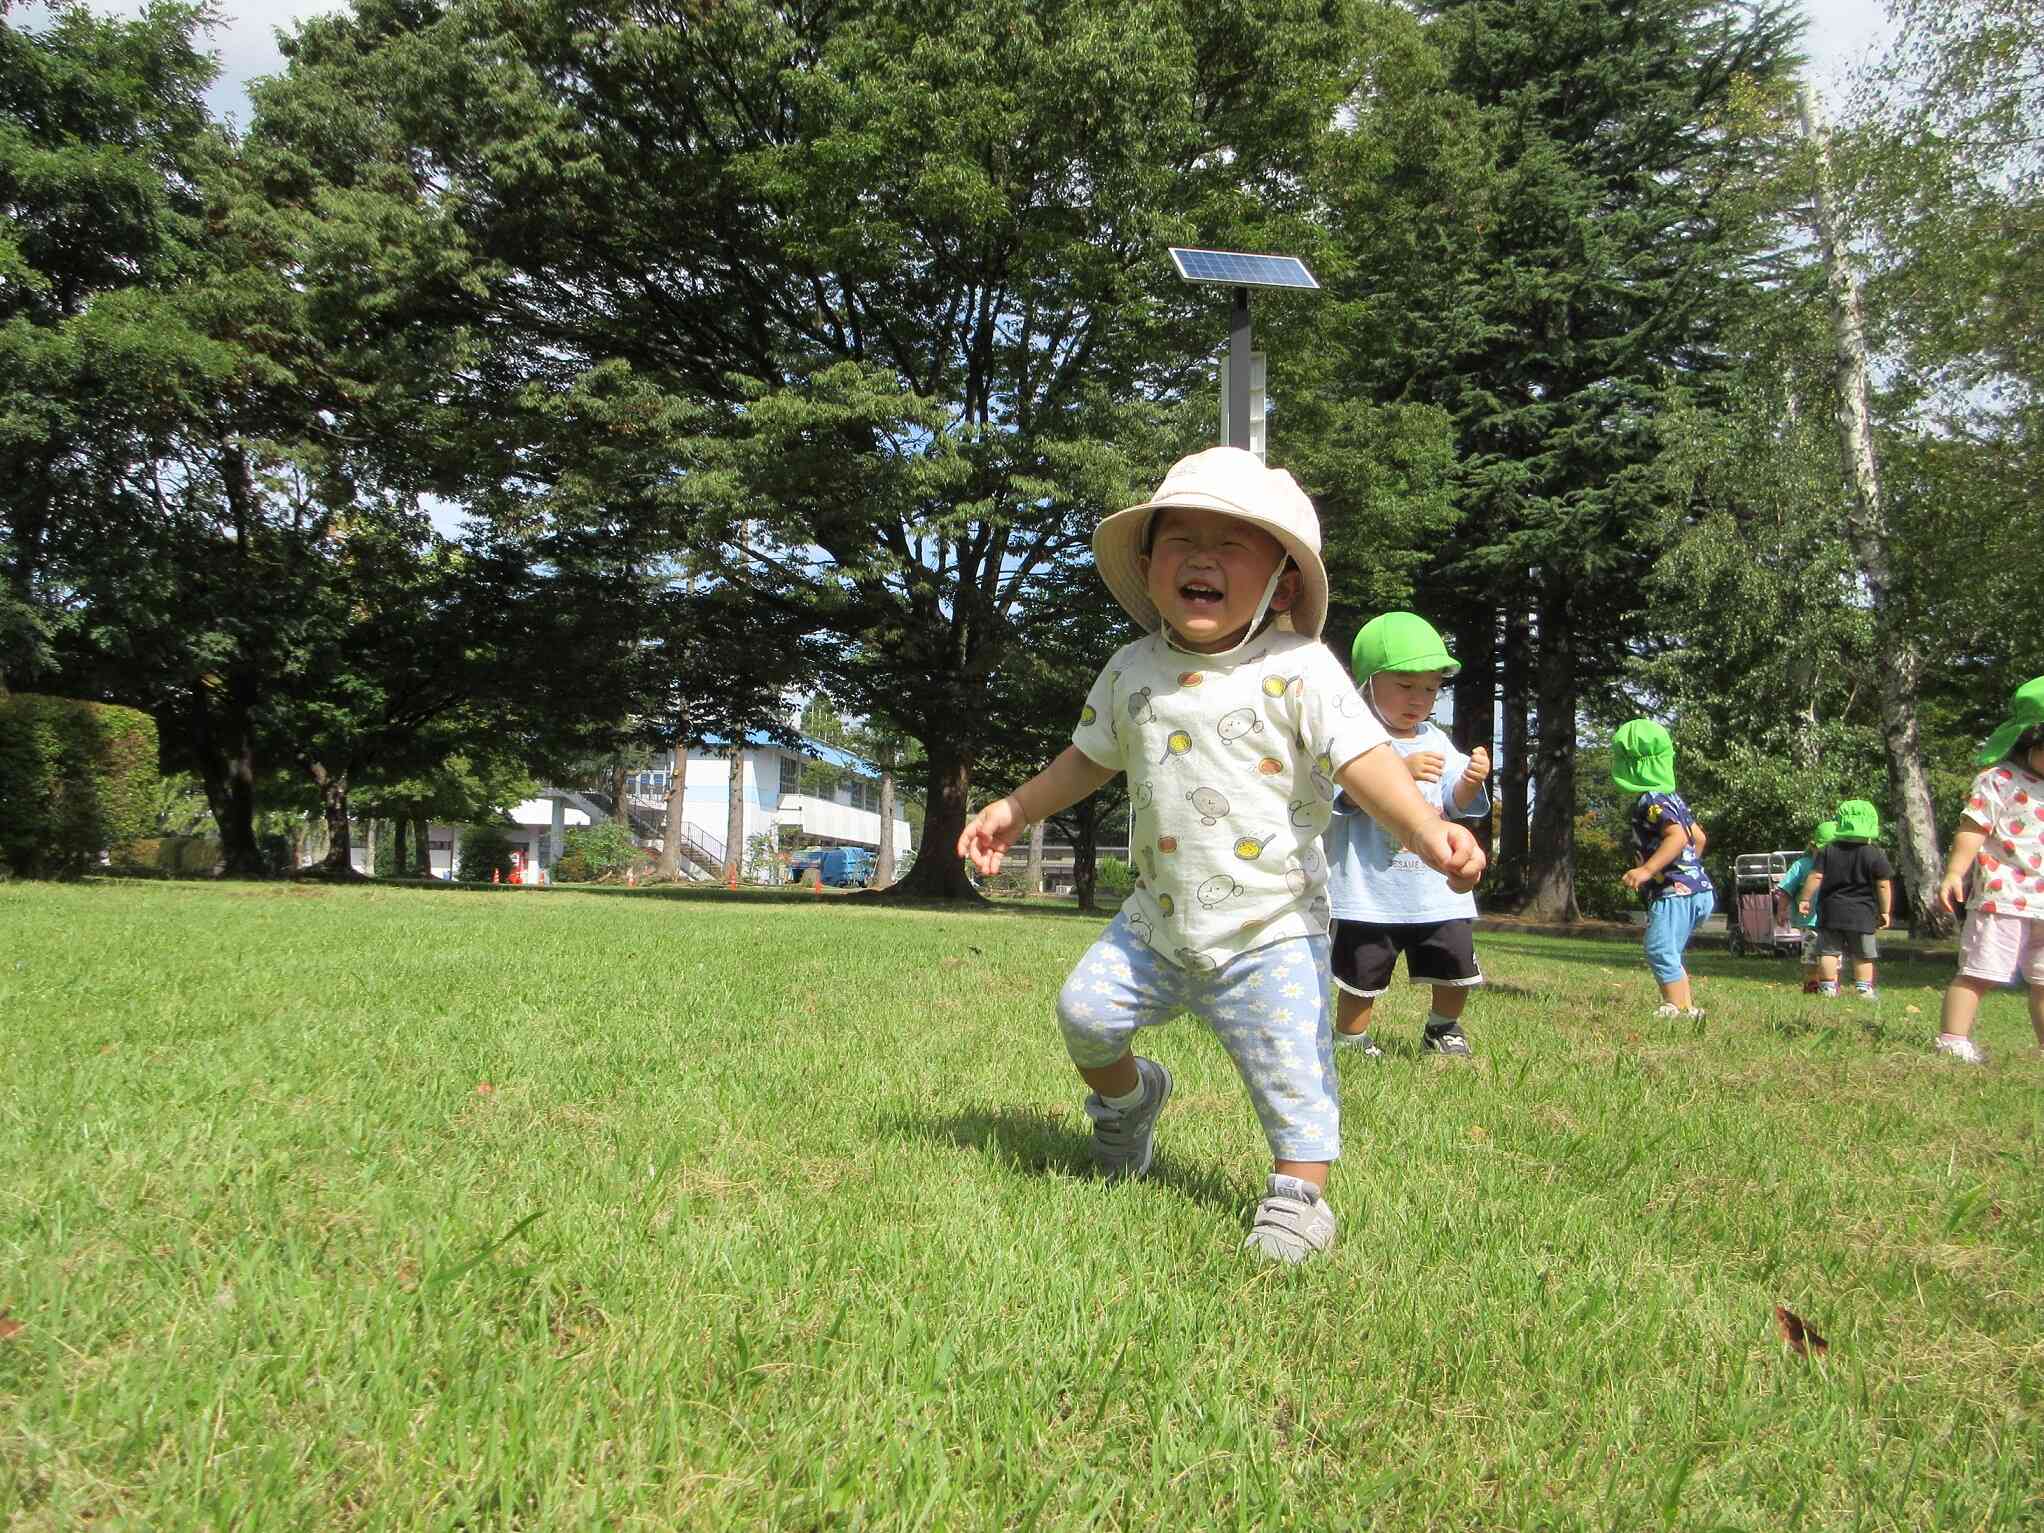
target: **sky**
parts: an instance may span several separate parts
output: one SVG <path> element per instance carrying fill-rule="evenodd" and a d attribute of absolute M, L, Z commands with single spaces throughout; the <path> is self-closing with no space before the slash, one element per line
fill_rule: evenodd
<path fill-rule="evenodd" d="M 288 28 L 296 19 L 346 8 L 329 0 L 222 0 L 227 20 L 213 35 L 213 45 L 221 57 L 222 75 L 208 99 L 217 116 L 231 116 L 246 126 L 250 113 L 245 87 L 249 79 L 282 70 L 282 59 L 273 37 L 278 28 Z M 1804 0 L 1810 24 L 1806 40 L 1813 82 L 1834 102 L 1843 98 L 1846 72 L 1890 31 L 1883 0 Z M 89 0 L 95 10 L 108 14 L 136 14 L 141 7 L 132 0 Z M 37 7 L 25 5 L 21 13 L 32 28 Z"/>

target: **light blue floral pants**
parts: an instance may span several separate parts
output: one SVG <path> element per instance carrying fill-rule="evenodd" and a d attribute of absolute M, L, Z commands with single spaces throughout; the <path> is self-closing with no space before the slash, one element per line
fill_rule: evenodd
<path fill-rule="evenodd" d="M 1328 943 L 1325 937 L 1299 937 L 1242 953 L 1217 971 L 1196 972 L 1171 963 L 1139 940 L 1119 915 L 1070 974 L 1057 1000 L 1058 1019 L 1070 1057 L 1080 1068 L 1097 1069 L 1114 1063 L 1130 1048 L 1135 1032 L 1190 1011 L 1215 1034 L 1240 1072 L 1275 1159 L 1312 1162 L 1334 1161 L 1340 1154 L 1338 1089 L 1327 1004 Z"/>

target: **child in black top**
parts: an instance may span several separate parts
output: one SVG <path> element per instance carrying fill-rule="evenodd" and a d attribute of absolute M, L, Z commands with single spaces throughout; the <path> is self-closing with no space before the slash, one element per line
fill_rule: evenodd
<path fill-rule="evenodd" d="M 1852 950 L 1856 992 L 1860 999 L 1875 1000 L 1876 932 L 1891 926 L 1894 871 L 1882 850 L 1872 843 L 1879 833 L 1878 813 L 1869 801 L 1851 799 L 1837 806 L 1837 837 L 1823 850 L 1803 884 L 1797 910 L 1806 915 L 1816 908 L 1820 886 L 1823 896 L 1816 941 L 1820 972 L 1819 993 L 1834 997 L 1838 995 L 1839 959 L 1848 949 Z"/>

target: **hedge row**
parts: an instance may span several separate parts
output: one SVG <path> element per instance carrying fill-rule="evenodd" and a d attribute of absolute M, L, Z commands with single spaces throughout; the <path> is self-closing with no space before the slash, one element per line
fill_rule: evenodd
<path fill-rule="evenodd" d="M 156 724 L 147 714 L 119 706 L 14 692 L 0 696 L 0 865 L 26 877 L 76 877 L 98 862 L 102 853 L 118 850 L 153 829 L 158 790 Z"/>

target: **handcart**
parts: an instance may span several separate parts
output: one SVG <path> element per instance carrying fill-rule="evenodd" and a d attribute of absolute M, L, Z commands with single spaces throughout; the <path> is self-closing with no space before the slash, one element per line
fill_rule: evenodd
<path fill-rule="evenodd" d="M 1734 884 L 1727 922 L 1728 948 L 1733 956 L 1762 952 L 1776 956 L 1799 956 L 1810 933 L 1792 924 L 1787 900 L 1775 893 L 1780 880 L 1802 853 L 1795 851 L 1777 851 L 1738 855 L 1734 860 Z"/>

